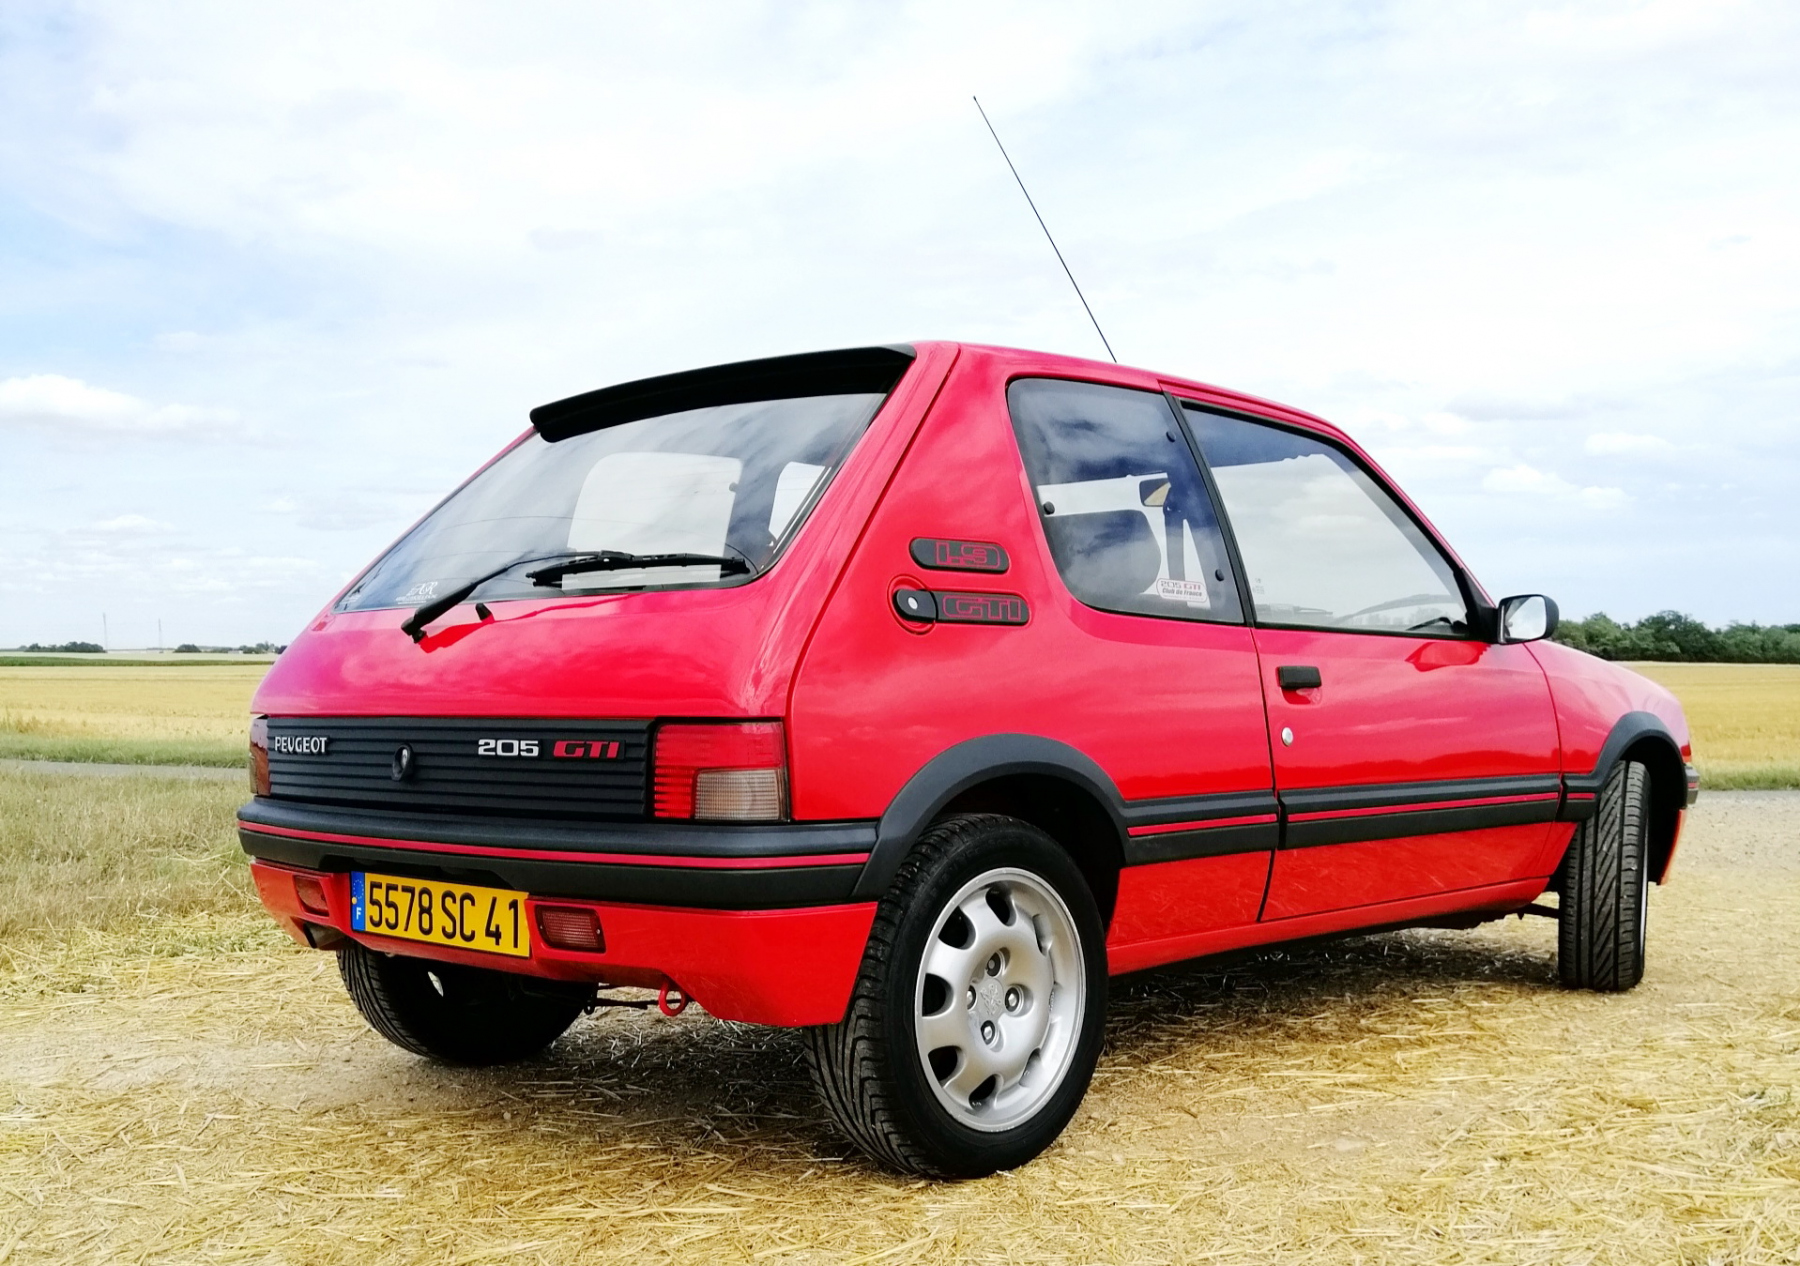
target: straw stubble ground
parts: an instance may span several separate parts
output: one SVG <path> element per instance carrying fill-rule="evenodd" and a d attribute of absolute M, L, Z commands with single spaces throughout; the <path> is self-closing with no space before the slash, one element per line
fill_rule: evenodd
<path fill-rule="evenodd" d="M 114 916 L 101 927 L 15 943 L 0 974 L 0 1261 L 329 1263 L 658 1261 L 980 1261 L 1791 1262 L 1800 1243 L 1800 1023 L 1800 796 L 1748 792 L 1701 802 L 1673 885 L 1652 895 L 1653 966 L 1643 987 L 1618 998 L 1555 989 L 1552 923 L 1534 918 L 1463 933 L 1410 931 L 1149 976 L 1119 986 L 1103 1064 L 1087 1103 L 1058 1147 L 1022 1171 L 966 1184 L 929 1184 L 888 1176 L 857 1159 L 820 1120 L 793 1034 L 720 1023 L 691 1012 L 677 1021 L 612 1011 L 583 1022 L 542 1060 L 498 1073 L 444 1070 L 400 1053 L 366 1030 L 341 993 L 330 958 L 286 945 L 252 914 Z"/>

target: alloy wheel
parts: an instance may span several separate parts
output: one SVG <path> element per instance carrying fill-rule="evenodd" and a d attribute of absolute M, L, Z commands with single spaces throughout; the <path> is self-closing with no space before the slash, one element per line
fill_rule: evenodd
<path fill-rule="evenodd" d="M 1047 882 L 1025 870 L 1007 868 L 988 871 L 966 883 L 939 913 L 925 947 L 914 992 L 914 1027 L 917 1051 L 929 1083 L 943 1106 L 963 1125 L 982 1131 L 1005 1130 L 1030 1117 L 1056 1090 L 1073 1062 L 1086 996 L 1085 966 L 1075 922 L 1065 902 Z"/>

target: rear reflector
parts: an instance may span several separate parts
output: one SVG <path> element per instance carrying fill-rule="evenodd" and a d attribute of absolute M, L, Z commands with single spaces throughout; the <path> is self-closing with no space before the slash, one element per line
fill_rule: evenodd
<path fill-rule="evenodd" d="M 785 816 L 787 792 L 784 733 L 780 722 L 700 724 L 678 723 L 661 725 L 655 736 L 653 762 L 654 811 L 656 817 L 721 821 L 779 821 Z"/>
<path fill-rule="evenodd" d="M 296 895 L 303 908 L 312 913 L 322 915 L 330 914 L 325 890 L 320 879 L 310 875 L 295 875 L 294 882 Z"/>
<path fill-rule="evenodd" d="M 599 953 L 604 951 L 604 941 L 597 915 L 592 910 L 582 907 L 556 906 L 538 906 L 537 911 L 538 928 L 545 942 L 560 949 Z"/>
<path fill-rule="evenodd" d="M 268 727 L 266 717 L 258 716 L 252 719 L 249 734 L 249 769 L 252 794 L 256 796 L 268 796 L 271 788 L 269 766 L 268 741 Z"/>

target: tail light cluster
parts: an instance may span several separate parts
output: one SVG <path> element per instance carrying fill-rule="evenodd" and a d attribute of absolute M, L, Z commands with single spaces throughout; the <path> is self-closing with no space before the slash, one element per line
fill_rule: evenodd
<path fill-rule="evenodd" d="M 713 821 L 779 821 L 787 813 L 787 776 L 784 731 L 780 722 L 750 722 L 746 723 L 671 723 L 662 725 L 656 733 L 653 758 L 653 810 L 656 818 Z"/>
<path fill-rule="evenodd" d="M 268 742 L 268 727 L 266 717 L 258 716 L 252 719 L 249 734 L 249 773 L 253 795 L 266 796 L 270 794 L 271 785 L 270 780 Z"/>

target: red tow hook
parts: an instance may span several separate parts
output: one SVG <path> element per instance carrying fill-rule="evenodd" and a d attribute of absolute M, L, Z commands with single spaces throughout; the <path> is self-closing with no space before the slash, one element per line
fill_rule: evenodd
<path fill-rule="evenodd" d="M 671 984 L 664 984 L 659 991 L 657 1002 L 658 1009 L 666 1016 L 671 1017 L 679 1016 L 688 1006 L 689 999 L 678 987 Z M 673 1004 L 670 1000 L 671 994 L 677 999 Z"/>

